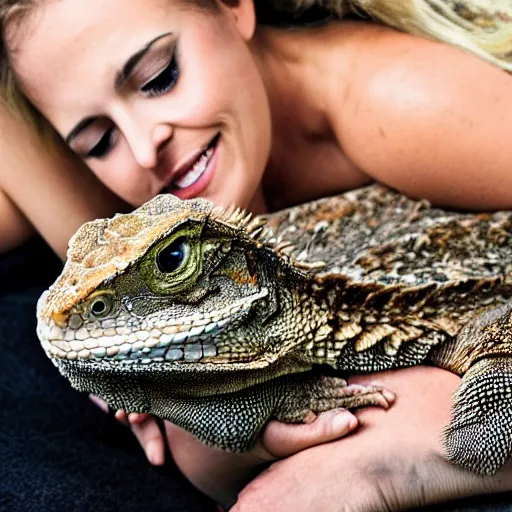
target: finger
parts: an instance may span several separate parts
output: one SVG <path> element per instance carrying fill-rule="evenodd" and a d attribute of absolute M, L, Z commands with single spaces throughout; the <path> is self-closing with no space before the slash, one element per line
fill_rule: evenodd
<path fill-rule="evenodd" d="M 286 424 L 281 422 L 275 421 L 270 422 L 263 433 L 262 442 L 265 449 L 271 454 L 276 457 L 281 458 L 287 457 L 305 449 L 332 441 L 342 437 L 351 432 L 357 426 L 358 422 L 356 417 L 348 411 L 344 409 L 337 409 L 321 413 L 313 422 L 306 424 Z"/>
<path fill-rule="evenodd" d="M 144 451 L 150 463 L 156 466 L 165 464 L 165 450 L 166 446 L 165 441 L 155 418 L 150 417 L 141 423 L 136 423 L 131 425 L 132 430 Z"/>
<path fill-rule="evenodd" d="M 106 402 L 100 398 L 94 395 L 90 394 L 89 395 L 89 399 L 104 412 L 108 414 L 109 408 Z"/>
<path fill-rule="evenodd" d="M 150 415 L 145 413 L 129 413 L 128 416 L 128 422 L 132 425 L 139 424 L 144 422 L 150 418 Z"/>
<path fill-rule="evenodd" d="M 128 416 L 126 412 L 126 411 L 119 409 L 121 410 L 117 410 L 114 415 L 117 420 L 122 423 L 127 424 L 128 424 Z"/>

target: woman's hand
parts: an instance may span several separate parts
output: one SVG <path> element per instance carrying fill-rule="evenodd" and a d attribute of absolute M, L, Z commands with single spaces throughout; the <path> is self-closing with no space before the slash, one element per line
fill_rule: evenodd
<path fill-rule="evenodd" d="M 166 442 L 165 438 L 158 425 L 156 418 L 148 414 L 131 413 L 129 414 L 122 410 L 118 410 L 115 414 L 116 419 L 122 423 L 128 425 L 136 437 L 148 460 L 151 464 L 156 466 L 163 465 L 165 461 Z M 108 412 L 108 406 L 104 400 L 94 395 L 89 395 L 90 399 L 105 412 Z"/>
<path fill-rule="evenodd" d="M 287 457 L 311 447 L 338 439 L 346 435 L 358 425 L 354 415 L 345 410 L 334 410 L 320 414 L 311 424 L 291 425 L 272 420 L 266 427 L 260 440 L 252 451 L 241 454 L 230 453 L 207 447 L 187 432 L 166 421 L 167 439 L 175 462 L 187 478 L 198 488 L 224 506 L 228 507 L 235 502 L 238 494 L 245 485 L 272 462 L 280 458 Z"/>
<path fill-rule="evenodd" d="M 450 464 L 443 458 L 441 435 L 450 418 L 451 396 L 460 381 L 455 375 L 436 368 L 419 367 L 410 369 L 350 379 L 352 383 L 364 383 L 376 379 L 397 394 L 397 402 L 387 411 L 377 408 L 366 408 L 356 412 L 361 425 L 356 433 L 343 440 L 309 449 L 274 464 L 254 480 L 240 493 L 238 501 L 233 510 L 238 512 L 255 510 L 338 511 L 400 510 L 480 494 L 512 490 L 512 464 L 507 465 L 495 477 L 479 477 Z"/>
<path fill-rule="evenodd" d="M 207 447 L 186 431 L 166 421 L 165 426 L 168 440 L 164 438 L 155 417 L 147 414 L 127 413 L 121 409 L 115 412 L 116 419 L 129 426 L 139 442 L 150 463 L 157 466 L 164 464 L 167 441 L 182 470 L 199 489 L 220 501 L 227 497 L 228 501 L 234 501 L 239 490 L 271 462 L 294 454 L 305 449 L 343 437 L 355 428 L 358 422 L 355 416 L 346 410 L 334 410 L 319 415 L 313 423 L 293 425 L 272 421 L 267 425 L 261 439 L 253 450 L 242 455 L 228 453 Z M 108 405 L 98 397 L 91 395 L 91 400 L 104 410 L 108 412 Z"/>

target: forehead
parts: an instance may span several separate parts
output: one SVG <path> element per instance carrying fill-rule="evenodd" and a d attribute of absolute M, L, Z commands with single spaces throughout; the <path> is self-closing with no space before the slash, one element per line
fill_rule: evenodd
<path fill-rule="evenodd" d="M 185 1 L 176 0 L 45 0 L 38 5 L 23 22 L 12 39 L 14 68 L 27 94 L 34 103 L 47 115 L 58 107 L 71 114 L 75 105 L 78 109 L 86 99 L 79 97 L 86 88 L 89 98 L 94 98 L 96 92 L 104 91 L 107 85 L 112 86 L 116 71 L 135 52 L 160 33 L 178 30 L 184 14 L 191 9 L 184 9 Z"/>

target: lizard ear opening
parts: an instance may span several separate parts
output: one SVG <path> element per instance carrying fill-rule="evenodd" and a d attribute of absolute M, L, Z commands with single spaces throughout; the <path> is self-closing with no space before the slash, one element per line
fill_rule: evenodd
<path fill-rule="evenodd" d="M 90 296 L 88 300 L 87 306 L 89 313 L 93 318 L 98 319 L 104 318 L 110 314 L 114 307 L 115 301 L 113 293 L 104 290 L 100 290 Z"/>

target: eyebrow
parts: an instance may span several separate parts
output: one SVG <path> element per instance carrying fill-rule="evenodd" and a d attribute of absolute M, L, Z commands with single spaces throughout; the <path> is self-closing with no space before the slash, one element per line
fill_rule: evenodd
<path fill-rule="evenodd" d="M 129 57 L 123 66 L 121 70 L 116 73 L 115 82 L 115 88 L 117 89 L 121 88 L 140 61 L 157 41 L 172 34 L 172 32 L 168 32 L 161 34 L 150 41 L 139 50 Z M 95 118 L 93 117 L 87 117 L 75 125 L 65 138 L 65 142 L 69 145 L 78 134 L 94 122 Z"/>
<path fill-rule="evenodd" d="M 161 39 L 168 36 L 172 34 L 172 32 L 168 32 L 160 35 L 156 37 L 135 53 L 129 58 L 123 66 L 121 70 L 116 74 L 115 85 L 116 89 L 121 88 L 124 83 L 128 78 L 136 66 L 139 62 L 155 43 Z"/>

